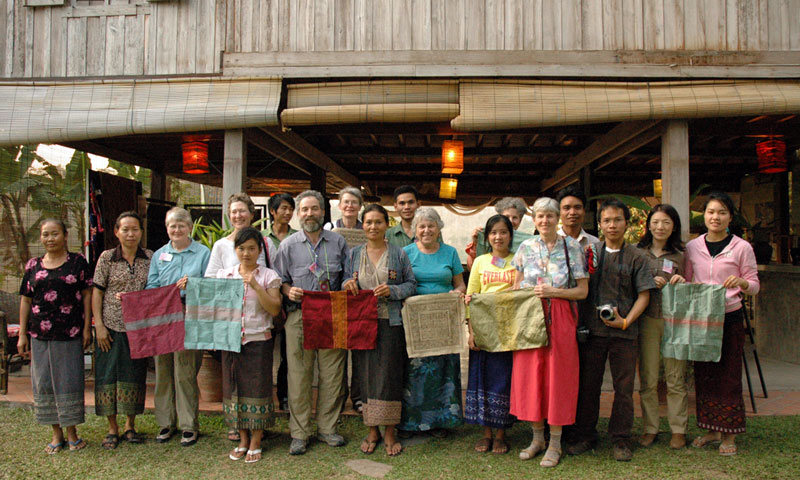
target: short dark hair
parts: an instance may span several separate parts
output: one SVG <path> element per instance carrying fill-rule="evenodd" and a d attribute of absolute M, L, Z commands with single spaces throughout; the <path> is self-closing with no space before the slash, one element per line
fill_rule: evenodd
<path fill-rule="evenodd" d="M 125 218 L 134 218 L 138 221 L 140 229 L 143 229 L 143 221 L 141 217 L 137 212 L 131 211 L 127 211 L 120 214 L 117 218 L 115 222 L 114 229 L 117 230 L 121 227 L 121 221 Z"/>
<path fill-rule="evenodd" d="M 272 213 L 277 211 L 282 203 L 285 202 L 289 203 L 293 210 L 295 209 L 295 202 L 293 197 L 287 193 L 283 192 L 281 193 L 277 193 L 271 196 L 268 201 L 268 209 L 271 219 L 272 217 Z"/>
<path fill-rule="evenodd" d="M 39 229 L 40 231 L 45 224 L 50 223 L 54 223 L 58 225 L 61 229 L 63 234 L 66 235 L 68 234 L 67 227 L 65 223 L 62 219 L 53 217 L 49 217 L 42 220 L 39 225 Z"/>
<path fill-rule="evenodd" d="M 667 247 L 673 251 L 680 252 L 684 250 L 684 246 L 681 237 L 681 224 L 680 217 L 676 209 L 671 204 L 657 204 L 652 208 L 647 217 L 646 222 L 646 227 L 645 232 L 637 246 L 640 248 L 648 248 L 652 245 L 653 237 L 650 228 L 650 223 L 651 219 L 655 213 L 662 212 L 669 216 L 673 223 L 673 230 L 667 240 Z"/>
<path fill-rule="evenodd" d="M 387 210 L 382 206 L 378 204 L 368 204 L 365 208 L 362 214 L 361 218 L 362 224 L 367 213 L 375 211 L 381 213 L 384 217 L 387 224 L 389 223 L 389 215 Z"/>
<path fill-rule="evenodd" d="M 514 231 L 513 226 L 509 218 L 501 214 L 497 214 L 492 216 L 488 219 L 484 228 L 484 246 L 487 252 L 491 252 L 492 250 L 491 246 L 489 243 L 488 238 L 492 228 L 498 223 L 501 222 L 505 223 L 508 229 L 510 234 L 509 245 L 509 250 L 513 243 L 513 239 Z"/>
<path fill-rule="evenodd" d="M 260 252 L 263 247 L 263 237 L 260 232 L 256 229 L 248 226 L 244 228 L 237 233 L 235 237 L 234 243 L 234 247 L 238 247 L 243 244 L 247 241 L 251 239 L 255 241 L 258 246 Z"/>
<path fill-rule="evenodd" d="M 705 211 L 709 203 L 714 200 L 722 203 L 727 208 L 733 219 L 733 217 L 736 211 L 733 200 L 727 193 L 720 191 L 712 191 L 708 196 L 703 206 L 703 211 Z"/>
<path fill-rule="evenodd" d="M 610 198 L 603 201 L 598 210 L 598 217 L 601 216 L 603 211 L 609 208 L 616 208 L 622 210 L 626 223 L 628 223 L 630 219 L 630 210 L 624 203 L 619 200 L 614 198 Z"/>
<path fill-rule="evenodd" d="M 402 194 L 410 193 L 414 195 L 415 200 L 419 200 L 419 195 L 418 191 L 414 186 L 405 184 L 407 185 L 402 185 L 396 188 L 393 193 L 393 198 L 396 203 L 398 196 Z"/>
<path fill-rule="evenodd" d="M 585 208 L 587 201 L 586 197 L 581 190 L 574 186 L 567 186 L 559 191 L 557 194 L 556 199 L 560 206 L 561 202 L 564 198 L 572 196 L 579 199 L 582 203 Z"/>

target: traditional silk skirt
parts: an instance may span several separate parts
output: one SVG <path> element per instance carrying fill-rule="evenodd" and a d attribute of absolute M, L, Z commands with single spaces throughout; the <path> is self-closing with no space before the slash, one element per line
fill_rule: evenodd
<path fill-rule="evenodd" d="M 549 343 L 547 347 L 514 352 L 511 386 L 511 402 L 510 413 L 520 420 L 535 422 L 545 420 L 551 425 L 572 425 L 575 421 L 578 397 L 579 375 L 579 358 L 576 337 L 576 320 L 569 302 L 562 299 L 551 299 L 548 330 Z"/>
<path fill-rule="evenodd" d="M 460 354 L 451 354 L 409 359 L 406 364 L 401 423 L 396 428 L 407 431 L 425 431 L 442 428 L 453 428 L 463 424 L 460 367 Z"/>
<path fill-rule="evenodd" d="M 66 341 L 42 341 L 32 338 L 31 343 L 32 358 L 31 371 L 32 390 L 34 397 L 34 411 L 37 422 L 44 425 L 56 425 L 67 427 L 85 423 L 84 394 L 84 360 L 82 344 L 82 337 Z"/>
<path fill-rule="evenodd" d="M 726 433 L 740 434 L 746 432 L 746 420 L 744 402 L 742 396 L 742 360 L 745 332 L 743 321 L 743 311 L 741 309 L 725 314 L 721 357 L 719 362 L 695 362 L 694 367 L 696 398 L 697 424 L 700 428 Z"/>
<path fill-rule="evenodd" d="M 372 350 L 352 350 L 354 372 L 354 376 L 358 381 L 359 389 L 363 404 L 363 421 L 366 426 L 395 425 L 401 421 L 401 404 L 403 396 L 404 371 L 406 359 L 405 333 L 402 326 L 389 326 L 389 319 L 378 319 L 378 326 L 376 348 Z"/>
<path fill-rule="evenodd" d="M 241 346 L 241 353 L 222 351 L 223 409 L 225 421 L 229 428 L 236 429 L 263 430 L 271 426 L 274 421 L 273 414 L 274 408 L 272 394 L 272 382 L 273 376 L 272 365 L 274 340 L 250 342 Z"/>
<path fill-rule="evenodd" d="M 95 366 L 96 370 L 95 389 L 95 413 L 99 416 L 107 416 L 119 414 L 126 415 L 137 415 L 143 413 L 146 393 L 147 359 L 131 359 L 127 333 L 108 330 L 112 340 L 110 351 L 104 352 L 95 344 Z"/>
<path fill-rule="evenodd" d="M 465 412 L 464 417 L 466 422 L 493 428 L 508 428 L 513 425 L 514 417 L 509 414 L 513 352 L 489 352 L 481 351 L 469 351 L 469 373 L 468 384 L 465 401 Z"/>

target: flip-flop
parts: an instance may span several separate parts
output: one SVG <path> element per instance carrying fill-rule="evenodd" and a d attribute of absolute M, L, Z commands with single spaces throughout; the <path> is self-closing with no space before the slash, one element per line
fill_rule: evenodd
<path fill-rule="evenodd" d="M 234 442 L 238 442 L 241 440 L 240 435 L 240 433 L 236 430 L 229 430 L 227 434 L 227 439 L 230 441 Z"/>
<path fill-rule="evenodd" d="M 362 441 L 361 448 L 362 453 L 369 455 L 373 454 L 378 444 L 381 440 L 380 436 L 376 441 L 370 441 L 368 437 L 364 437 Z M 365 451 L 363 447 L 366 443 L 367 448 Z"/>
<path fill-rule="evenodd" d="M 107 450 L 111 450 L 116 449 L 119 444 L 119 435 L 108 433 L 104 438 L 101 444 L 102 447 Z"/>
<path fill-rule="evenodd" d="M 247 451 L 248 453 L 248 448 L 244 447 L 236 447 L 230 452 L 229 457 L 230 460 L 236 461 L 241 459 L 245 457 L 246 453 Z"/>
<path fill-rule="evenodd" d="M 252 450 L 247 450 L 245 461 L 248 464 L 255 463 L 261 460 L 262 457 L 261 452 L 262 454 L 262 449 L 258 448 L 260 449 Z"/>
<path fill-rule="evenodd" d="M 397 456 L 401 454 L 403 450 L 402 444 L 401 443 L 396 441 L 397 442 L 395 442 L 391 444 L 386 443 L 385 446 L 386 452 L 389 457 L 393 457 Z M 399 450 L 393 453 L 392 453 L 394 449 L 395 445 L 401 446 Z"/>
<path fill-rule="evenodd" d="M 723 456 L 733 456 L 737 455 L 738 450 L 736 444 L 731 444 L 727 445 L 721 443 L 719 447 L 719 454 Z"/>
<path fill-rule="evenodd" d="M 709 445 L 721 444 L 721 438 L 704 439 L 702 436 L 695 438 L 692 442 L 692 447 L 697 448 L 703 448 Z"/>
<path fill-rule="evenodd" d="M 493 443 L 492 454 L 505 454 L 509 452 L 509 447 L 505 440 L 499 438 L 495 438 Z"/>
<path fill-rule="evenodd" d="M 55 454 L 59 452 L 64 448 L 66 444 L 66 440 L 63 440 L 59 443 L 55 444 L 49 443 L 46 445 L 45 452 L 50 455 L 51 455 Z"/>
<path fill-rule="evenodd" d="M 83 440 L 82 438 L 79 438 L 75 441 L 68 441 L 70 451 L 75 451 L 83 449 L 87 447 L 88 443 Z"/>
<path fill-rule="evenodd" d="M 132 444 L 140 444 L 144 442 L 142 438 L 134 429 L 130 429 L 125 431 L 122 437 L 122 439 Z"/>
<path fill-rule="evenodd" d="M 475 445 L 474 450 L 478 453 L 486 453 L 490 451 L 492 447 L 493 443 L 492 438 L 482 437 Z"/>

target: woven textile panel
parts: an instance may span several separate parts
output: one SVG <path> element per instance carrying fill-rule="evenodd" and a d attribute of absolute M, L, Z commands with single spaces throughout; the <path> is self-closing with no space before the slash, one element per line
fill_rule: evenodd
<path fill-rule="evenodd" d="M 174 284 L 158 288 L 124 293 L 120 296 L 124 322 L 130 346 L 131 358 L 136 359 L 171 353 L 184 350 L 184 315 L 178 287 Z"/>
<path fill-rule="evenodd" d="M 237 352 L 241 352 L 242 324 L 242 311 L 244 295 L 244 285 L 241 279 L 193 278 L 188 278 L 186 297 L 185 337 L 184 344 L 185 349 L 202 350 L 223 350 Z"/>
<path fill-rule="evenodd" d="M 348 248 L 351 249 L 357 246 L 365 244 L 367 242 L 366 235 L 363 229 L 335 228 L 331 230 L 343 236 L 346 242 Z"/>
<path fill-rule="evenodd" d="M 322 349 L 370 350 L 375 348 L 377 336 L 377 299 L 372 290 L 361 290 L 357 295 L 344 291 L 326 292 L 304 291 L 302 302 L 302 313 L 304 344 L 304 349 L 311 350 Z"/>
<path fill-rule="evenodd" d="M 476 344 L 480 349 L 492 352 L 512 351 L 539 348 L 548 345 L 548 337 L 543 309 L 541 300 L 533 294 L 533 287 L 524 289 L 472 295 L 470 303 L 470 320 Z"/>
<path fill-rule="evenodd" d="M 666 286 L 662 288 L 662 310 L 664 318 L 664 330 L 661 349 L 664 357 L 682 360 L 718 362 L 721 356 L 725 309 L 725 287 L 718 285 L 685 283 Z"/>
<path fill-rule="evenodd" d="M 465 320 L 465 305 L 459 294 L 449 292 L 438 294 L 412 296 L 404 301 L 402 313 L 408 356 L 412 358 L 459 353 L 464 350 L 465 342 L 464 324 Z"/>

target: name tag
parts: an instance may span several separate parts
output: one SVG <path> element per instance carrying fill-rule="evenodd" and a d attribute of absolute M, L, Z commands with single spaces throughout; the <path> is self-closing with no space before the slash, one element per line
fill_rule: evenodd
<path fill-rule="evenodd" d="M 164 252 L 160 254 L 159 259 L 160 261 L 171 262 L 172 258 L 173 260 L 173 255 L 169 253 L 165 252 Z"/>
<path fill-rule="evenodd" d="M 493 256 L 491 262 L 491 264 L 499 268 L 504 268 L 506 264 L 506 260 L 503 258 Z"/>
<path fill-rule="evenodd" d="M 672 274 L 674 271 L 675 267 L 674 262 L 666 258 L 663 262 L 662 270 L 667 273 Z"/>

